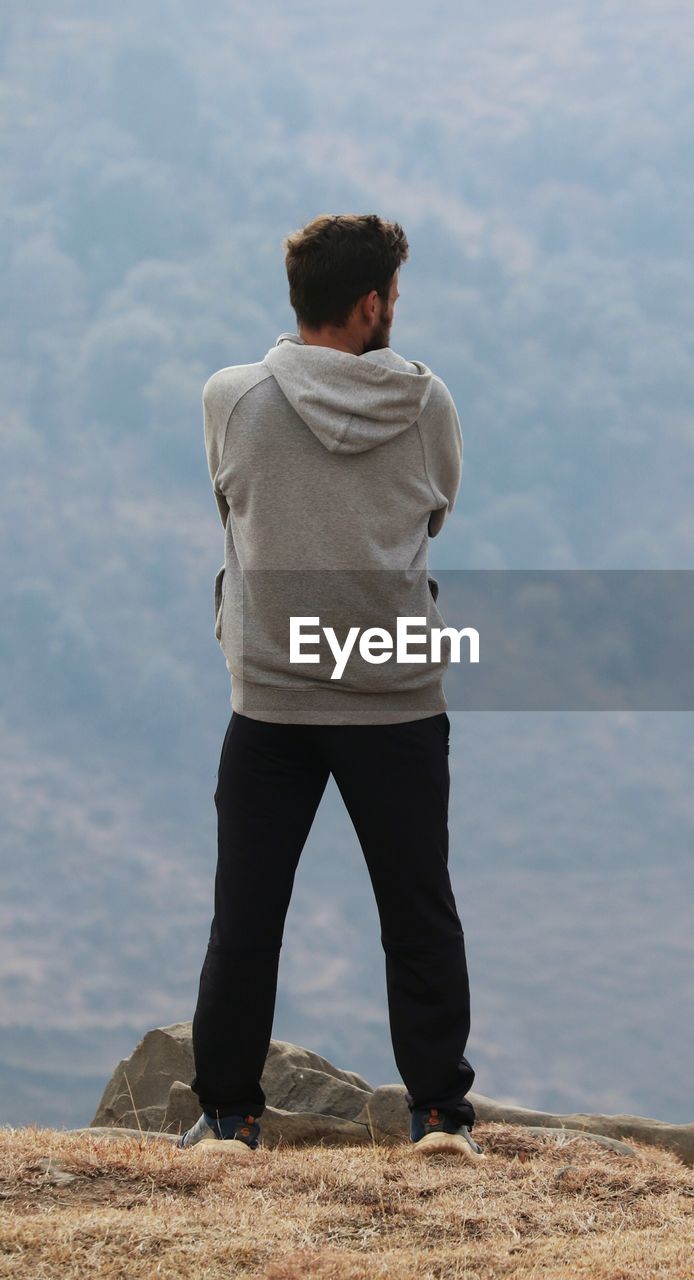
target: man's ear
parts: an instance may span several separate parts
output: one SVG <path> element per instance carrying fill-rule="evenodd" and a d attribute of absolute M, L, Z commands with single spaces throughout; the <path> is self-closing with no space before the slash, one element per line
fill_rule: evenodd
<path fill-rule="evenodd" d="M 379 296 L 377 291 L 373 290 L 361 300 L 362 306 L 362 315 L 364 320 L 370 324 L 378 320 L 379 312 Z"/>

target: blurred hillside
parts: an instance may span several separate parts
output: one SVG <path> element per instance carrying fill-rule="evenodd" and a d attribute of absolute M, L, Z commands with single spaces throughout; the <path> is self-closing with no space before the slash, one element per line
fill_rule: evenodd
<path fill-rule="evenodd" d="M 203 449 L 201 387 L 215 369 L 260 358 L 294 319 L 287 298 L 281 238 L 319 212 L 375 211 L 403 222 L 412 250 L 402 273 L 392 345 L 444 377 L 457 401 L 466 449 L 458 510 L 430 550 L 435 568 L 690 568 L 692 564 L 692 188 L 694 11 L 683 3 L 496 4 L 492 10 L 435 0 L 423 14 L 409 5 L 237 4 L 113 4 L 99 0 L 13 2 L 0 16 L 0 71 L 6 124 L 0 156 L 3 191 L 0 475 L 1 693 L 0 1122 L 85 1124 L 112 1069 L 148 1028 L 192 1016 L 212 910 L 216 768 L 229 713 L 229 678 L 213 633 L 213 582 L 224 548 Z M 468 949 L 473 1021 L 469 1050 L 482 1093 L 545 1109 L 628 1111 L 680 1122 L 692 1119 L 688 1061 L 692 730 L 688 714 L 453 714 L 451 867 Z M 274 1034 L 347 1062 L 376 1084 L 398 1079 L 390 1048 L 377 916 L 360 850 L 331 783 L 301 862 L 285 936 Z"/>

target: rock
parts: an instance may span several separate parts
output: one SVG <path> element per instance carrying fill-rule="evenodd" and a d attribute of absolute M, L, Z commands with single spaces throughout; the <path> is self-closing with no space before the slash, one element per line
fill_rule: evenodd
<path fill-rule="evenodd" d="M 529 1127 L 533 1133 L 565 1135 L 569 1131 L 573 1136 L 583 1133 L 626 1154 L 636 1153 L 619 1139 L 624 1137 L 672 1150 L 687 1164 L 694 1164 L 694 1125 L 671 1125 L 644 1117 L 571 1114 L 561 1115 L 500 1104 L 485 1096 L 471 1091 L 468 1096 L 475 1110 L 477 1123 L 482 1124 L 498 1122 Z M 405 1096 L 405 1087 L 401 1083 L 377 1087 L 355 1120 L 368 1126 L 377 1142 L 392 1142 L 408 1138 L 410 1118 Z"/>
<path fill-rule="evenodd" d="M 308 1144 L 329 1145 L 372 1145 L 367 1127 L 354 1121 L 330 1115 L 324 1115 L 314 1112 L 291 1112 L 272 1107 L 266 1107 L 261 1120 L 262 1144 L 269 1148 L 281 1145 L 304 1145 Z"/>
<path fill-rule="evenodd" d="M 650 1118 L 625 1114 L 610 1115 L 579 1113 L 558 1114 L 532 1110 L 518 1106 L 501 1104 L 483 1095 L 470 1092 L 469 1097 L 473 1104 L 479 1123 L 499 1122 L 551 1129 L 577 1130 L 616 1139 L 630 1138 L 637 1142 L 670 1150 L 689 1166 L 694 1165 L 694 1124 L 671 1124 Z"/>
<path fill-rule="evenodd" d="M 172 1086 L 168 1097 L 166 1109 L 162 1124 L 162 1131 L 178 1135 L 195 1124 L 201 1113 L 199 1101 L 189 1085 L 179 1081 L 175 1081 Z"/>
<path fill-rule="evenodd" d="M 113 1126 L 160 1130 L 164 1128 L 171 1087 L 176 1082 L 191 1083 L 195 1072 L 192 1044 L 192 1022 L 185 1022 L 154 1029 L 145 1035 L 128 1058 L 120 1061 L 107 1085 L 90 1126 Z M 313 1111 L 353 1119 L 373 1089 L 358 1073 L 341 1070 L 320 1055 L 300 1046 L 277 1040 L 271 1040 L 261 1081 L 268 1105 L 291 1111 Z"/>
<path fill-rule="evenodd" d="M 309 1069 L 324 1073 L 358 1089 L 368 1092 L 373 1092 L 373 1087 L 362 1077 L 356 1073 L 338 1068 L 328 1060 L 310 1050 L 294 1044 L 272 1039 L 269 1049 L 261 1082 L 269 1103 L 274 1106 L 281 1107 L 280 1095 L 282 1090 L 290 1086 L 296 1071 Z"/>
<path fill-rule="evenodd" d="M 282 1145 L 344 1145 L 356 1146 L 371 1145 L 371 1139 L 366 1126 L 347 1120 L 311 1112 L 294 1113 L 266 1106 L 262 1119 L 262 1145 L 269 1149 Z M 103 1136 L 114 1139 L 129 1139 L 168 1142 L 175 1145 L 180 1131 L 145 1131 L 117 1126 L 103 1128 L 91 1126 L 67 1131 L 74 1133 Z M 194 1123 L 200 1113 L 196 1098 L 189 1087 L 177 1082 L 176 1090 L 182 1103 L 184 1093 L 189 1094 L 188 1111 L 195 1112 L 190 1123 Z M 181 1125 L 181 1132 L 190 1125 L 186 1122 Z M 200 1143 L 189 1150 L 195 1151 L 197 1146 L 207 1145 Z"/>
<path fill-rule="evenodd" d="M 161 1128 L 170 1089 L 174 1081 L 191 1081 L 194 1074 L 194 1064 L 191 1040 L 191 1023 L 178 1023 L 149 1031 L 138 1044 L 129 1057 L 120 1061 L 106 1087 L 91 1123 L 92 1127 L 121 1127 L 148 1130 Z"/>
<path fill-rule="evenodd" d="M 274 1106 L 289 1112 L 310 1111 L 352 1120 L 358 1116 L 365 1104 L 373 1095 L 373 1091 L 360 1088 L 324 1071 L 306 1067 L 294 1067 L 290 1060 L 281 1059 L 281 1079 L 274 1062 L 269 1057 L 263 1077 L 263 1088 Z"/>
<path fill-rule="evenodd" d="M 266 1105 L 261 1120 L 262 1145 L 269 1148 L 282 1144 L 291 1145 L 314 1143 L 323 1143 L 327 1145 L 363 1145 L 372 1141 L 366 1126 L 346 1118 L 318 1113 L 314 1110 L 287 1110 Z M 194 1124 L 200 1115 L 200 1107 L 197 1097 L 189 1087 L 181 1082 L 174 1082 L 170 1092 L 163 1128 L 166 1133 L 178 1135 Z"/>
<path fill-rule="evenodd" d="M 374 1090 L 355 1120 L 367 1126 L 375 1142 L 388 1143 L 395 1141 L 409 1140 L 410 1130 L 410 1114 L 405 1097 L 405 1085 L 392 1084 L 380 1086 Z"/>
<path fill-rule="evenodd" d="M 377 1141 L 386 1144 L 409 1140 L 409 1116 L 403 1083 L 374 1087 L 356 1073 L 337 1068 L 325 1058 L 301 1046 L 272 1039 L 261 1079 L 267 1102 L 261 1121 L 263 1141 L 267 1146 L 296 1142 L 357 1143 Z M 121 1060 L 106 1087 L 88 1132 L 113 1131 L 174 1139 L 200 1116 L 200 1104 L 190 1087 L 194 1074 L 190 1021 L 157 1028 L 146 1034 L 127 1059 Z M 469 1096 L 480 1124 L 499 1122 L 524 1126 L 541 1133 L 558 1131 L 556 1136 L 582 1133 L 616 1149 L 634 1153 L 622 1140 L 627 1139 L 671 1150 L 688 1165 L 694 1165 L 694 1124 L 673 1125 L 645 1117 L 626 1115 L 554 1114 L 501 1103 L 472 1091 Z"/>

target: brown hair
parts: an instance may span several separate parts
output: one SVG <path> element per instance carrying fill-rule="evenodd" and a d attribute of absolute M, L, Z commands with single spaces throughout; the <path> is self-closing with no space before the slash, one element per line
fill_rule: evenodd
<path fill-rule="evenodd" d="M 408 258 L 409 248 L 404 231 L 398 223 L 386 221 L 375 214 L 322 215 L 316 217 L 303 228 L 285 237 L 283 243 L 291 304 L 299 324 L 315 330 L 326 324 L 344 326 L 356 302 L 374 288 L 386 304 L 391 283 L 397 269 Z"/>

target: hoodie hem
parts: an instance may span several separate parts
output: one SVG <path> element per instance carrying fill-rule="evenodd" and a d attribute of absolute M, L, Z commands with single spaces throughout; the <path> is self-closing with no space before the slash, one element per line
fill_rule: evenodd
<path fill-rule="evenodd" d="M 400 723 L 429 717 L 447 710 L 447 703 L 441 682 L 415 690 L 372 693 L 361 693 L 330 688 L 312 690 L 283 688 L 257 684 L 232 678 L 231 710 L 252 719 L 277 723 L 355 725 Z"/>

